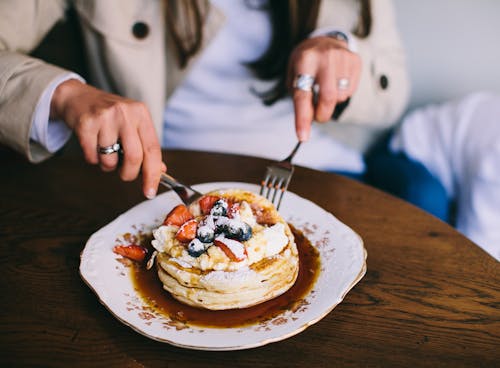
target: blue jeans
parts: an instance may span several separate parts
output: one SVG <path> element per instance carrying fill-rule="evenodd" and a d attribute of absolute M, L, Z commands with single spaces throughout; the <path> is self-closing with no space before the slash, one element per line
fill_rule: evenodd
<path fill-rule="evenodd" d="M 374 150 L 366 157 L 366 161 L 367 169 L 364 177 L 364 181 L 369 184 L 403 199 L 428 212 L 446 222 L 450 222 L 450 203 L 443 185 L 421 164 L 408 158 L 403 154 L 395 154 L 388 151 L 386 141 L 381 147 Z"/>

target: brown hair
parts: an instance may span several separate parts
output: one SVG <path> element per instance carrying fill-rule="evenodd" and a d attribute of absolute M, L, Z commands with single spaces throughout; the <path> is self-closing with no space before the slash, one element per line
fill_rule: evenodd
<path fill-rule="evenodd" d="M 295 46 L 303 40 L 315 29 L 317 21 L 321 0 L 269 0 L 266 7 L 270 14 L 272 25 L 272 39 L 266 52 L 259 59 L 247 64 L 259 79 L 268 80 L 278 78 L 274 87 L 264 93 L 259 93 L 265 104 L 271 104 L 287 94 L 286 77 L 288 59 Z M 201 47 L 203 35 L 203 25 L 207 15 L 209 7 L 208 0 L 167 0 L 167 25 L 177 51 L 179 65 L 184 68 L 191 57 L 195 55 Z M 356 27 L 352 32 L 359 37 L 366 37 L 370 33 L 371 21 L 370 0 L 359 0 L 360 6 L 360 19 Z"/>

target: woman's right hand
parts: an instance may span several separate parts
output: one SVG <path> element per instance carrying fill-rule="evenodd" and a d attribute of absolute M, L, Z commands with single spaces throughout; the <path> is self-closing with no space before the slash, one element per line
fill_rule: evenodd
<path fill-rule="evenodd" d="M 123 151 L 123 158 L 120 170 L 121 180 L 128 181 L 134 180 L 142 170 L 144 195 L 148 198 L 153 198 L 156 194 L 158 188 L 161 172 L 166 171 L 166 166 L 162 161 L 161 150 L 149 111 L 143 103 L 105 92 L 76 80 L 68 80 L 57 87 L 51 102 L 51 118 L 63 120 L 77 135 L 85 157 L 86 161 L 92 164 L 99 164 L 103 171 L 113 171 L 117 167 L 119 159 L 118 154 L 99 154 L 98 148 L 112 145 L 120 140 Z"/>
<path fill-rule="evenodd" d="M 360 79 L 362 63 L 359 55 L 349 50 L 347 42 L 326 36 L 316 36 L 302 41 L 293 51 L 290 57 L 288 83 L 292 88 L 292 80 L 300 75 L 307 75 L 313 77 L 315 82 L 319 87 L 318 102 L 314 103 L 313 91 L 296 88 L 292 92 L 295 111 L 295 124 L 298 140 L 303 141 L 308 139 L 310 135 L 312 120 L 322 123 L 330 121 L 337 103 L 345 101 L 353 95 L 357 88 Z M 348 83 L 344 88 L 339 87 L 340 79 Z"/>

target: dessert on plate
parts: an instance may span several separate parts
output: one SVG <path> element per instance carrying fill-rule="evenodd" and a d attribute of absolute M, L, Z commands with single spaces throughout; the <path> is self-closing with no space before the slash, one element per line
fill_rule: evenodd
<path fill-rule="evenodd" d="M 165 289 L 177 300 L 192 306 L 215 310 L 219 310 L 249 307 L 281 295 L 293 285 L 297 277 L 299 265 L 298 252 L 291 230 L 272 204 L 265 198 L 251 192 L 235 189 L 211 191 L 187 207 L 181 204 L 171 210 L 160 227 L 153 231 L 152 245 L 158 253 L 155 259 L 158 275 Z"/>

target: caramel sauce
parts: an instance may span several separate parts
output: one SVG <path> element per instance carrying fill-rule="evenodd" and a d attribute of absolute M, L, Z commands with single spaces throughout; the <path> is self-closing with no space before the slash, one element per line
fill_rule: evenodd
<path fill-rule="evenodd" d="M 176 300 L 165 290 L 157 275 L 156 268 L 147 271 L 143 265 L 132 267 L 131 277 L 135 288 L 144 301 L 157 312 L 173 320 L 193 326 L 230 328 L 256 324 L 274 318 L 286 310 L 293 310 L 310 291 L 319 274 L 320 266 L 319 253 L 301 232 L 290 226 L 296 242 L 299 254 L 299 270 L 296 282 L 287 292 L 273 299 L 249 308 L 224 310 L 216 311 L 192 307 Z M 144 241 L 149 243 L 150 238 Z"/>

